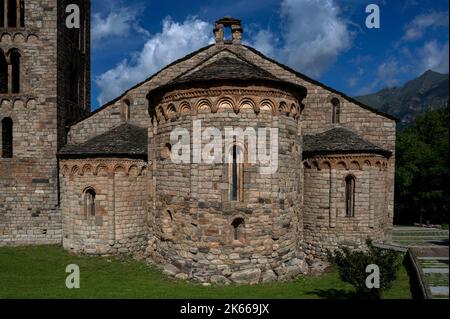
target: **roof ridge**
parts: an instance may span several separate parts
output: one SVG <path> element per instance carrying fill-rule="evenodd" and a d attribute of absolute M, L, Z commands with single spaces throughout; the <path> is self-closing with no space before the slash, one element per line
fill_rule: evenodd
<path fill-rule="evenodd" d="M 307 156 L 317 154 L 339 154 L 370 153 L 377 153 L 389 157 L 393 152 L 386 150 L 379 146 L 367 140 L 351 129 L 347 127 L 339 126 L 341 127 L 335 127 L 323 132 L 314 134 L 304 134 L 304 154 Z"/>
<path fill-rule="evenodd" d="M 348 96 L 348 95 L 333 88 L 317 80 L 313 79 L 306 75 L 298 71 L 297 71 L 290 67 L 263 54 L 263 53 L 252 47 L 244 44 L 242 46 L 257 55 L 266 60 L 271 62 L 301 78 L 309 83 L 317 85 L 329 91 L 342 96 L 342 97 L 355 104 L 374 113 L 387 118 L 395 121 L 400 123 L 400 120 L 394 116 L 367 105 L 359 101 L 353 97 Z"/>

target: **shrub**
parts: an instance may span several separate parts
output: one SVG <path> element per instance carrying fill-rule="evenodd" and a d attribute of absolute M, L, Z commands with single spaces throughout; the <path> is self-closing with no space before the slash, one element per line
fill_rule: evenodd
<path fill-rule="evenodd" d="M 372 240 L 368 239 L 366 242 L 368 248 L 367 251 L 353 251 L 346 247 L 342 247 L 333 253 L 329 251 L 327 253 L 328 260 L 333 264 L 338 267 L 340 278 L 345 282 L 352 284 L 355 288 L 357 298 L 368 299 L 377 299 L 381 298 L 383 292 L 391 287 L 393 281 L 396 279 L 397 273 L 402 263 L 403 258 L 403 254 L 395 251 L 378 248 L 373 245 Z M 366 279 L 370 274 L 366 272 L 367 266 L 372 264 L 377 265 L 380 270 L 380 288 L 369 289 L 366 285 Z"/>

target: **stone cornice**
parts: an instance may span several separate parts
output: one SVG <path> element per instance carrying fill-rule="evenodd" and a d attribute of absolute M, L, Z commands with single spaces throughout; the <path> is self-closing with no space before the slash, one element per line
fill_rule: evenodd
<path fill-rule="evenodd" d="M 303 161 L 305 168 L 310 169 L 316 169 L 320 170 L 325 169 L 341 169 L 350 170 L 354 169 L 359 170 L 363 169 L 364 166 L 372 167 L 376 167 L 382 170 L 386 170 L 389 166 L 389 160 L 382 156 L 377 154 L 344 154 L 340 155 L 318 155 Z"/>
<path fill-rule="evenodd" d="M 165 94 L 156 105 L 150 105 L 150 116 L 158 122 L 162 120 L 173 120 L 178 118 L 183 115 L 189 114 L 194 116 L 200 113 L 208 112 L 215 113 L 226 110 L 231 110 L 238 114 L 242 109 L 251 108 L 257 115 L 262 111 L 269 111 L 274 116 L 283 115 L 299 120 L 303 107 L 295 97 L 291 94 L 278 89 L 268 88 L 243 88 L 221 87 L 219 88 L 195 89 L 179 90 Z"/>
<path fill-rule="evenodd" d="M 148 163 L 142 160 L 122 159 L 112 158 L 110 159 L 91 159 L 61 160 L 61 169 L 60 171 L 63 177 L 72 176 L 84 176 L 88 174 L 96 176 L 103 170 L 107 175 L 115 174 L 119 172 L 123 172 L 127 175 L 134 175 L 138 176 L 147 174 Z"/>

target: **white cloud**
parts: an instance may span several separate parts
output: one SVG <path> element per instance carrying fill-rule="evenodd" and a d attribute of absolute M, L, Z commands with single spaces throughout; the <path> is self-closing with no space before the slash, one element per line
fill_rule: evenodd
<path fill-rule="evenodd" d="M 271 30 L 258 30 L 248 42 L 263 53 L 282 62 L 299 71 L 314 77 L 320 76 L 337 58 L 340 54 L 350 48 L 352 41 L 352 35 L 348 28 L 348 23 L 341 17 L 339 8 L 335 0 L 283 0 L 281 4 L 281 18 L 284 22 L 282 34 L 279 39 Z M 211 32 L 212 26 L 208 23 L 199 19 L 190 17 L 182 23 L 175 22 L 168 18 L 163 21 L 163 31 L 149 38 L 144 47 L 133 59 L 124 60 L 112 69 L 102 74 L 95 79 L 95 83 L 100 90 L 98 101 L 101 104 L 119 95 L 126 89 L 143 80 L 171 62 L 195 50 L 212 42 Z M 114 16 L 101 19 L 104 26 L 100 27 L 97 22 L 96 37 L 118 34 L 127 34 L 130 30 L 130 24 L 133 15 L 131 14 L 119 22 Z"/>
<path fill-rule="evenodd" d="M 333 64 L 339 55 L 351 47 L 352 39 L 352 35 L 348 28 L 348 24 L 344 19 L 340 17 L 340 11 L 339 7 L 334 0 L 283 0 L 281 7 L 281 17 L 284 22 L 281 39 L 276 39 L 276 37 L 267 30 L 260 31 L 253 40 L 253 44 L 256 48 L 269 55 L 285 63 L 293 68 L 310 76 L 317 77 L 321 75 L 329 66 Z M 277 42 L 283 42 L 282 47 L 276 47 Z"/>
<path fill-rule="evenodd" d="M 251 45 L 267 56 L 275 58 L 276 51 L 276 47 L 275 45 L 278 41 L 278 40 L 272 32 L 268 30 L 259 30 L 254 36 L 252 40 L 252 43 L 248 43 Z"/>
<path fill-rule="evenodd" d="M 431 70 L 442 73 L 449 73 L 449 44 L 448 40 L 445 44 L 440 44 L 434 40 L 429 42 L 425 43 L 424 47 L 419 50 L 420 64 L 421 72 Z"/>
<path fill-rule="evenodd" d="M 285 36 L 285 46 L 283 49 L 283 54 L 286 58 L 287 63 L 291 66 L 314 77 L 318 76 L 332 64 L 340 54 L 350 48 L 351 44 L 351 34 L 348 29 L 347 25 L 339 15 L 339 8 L 334 0 L 284 0 L 282 4 L 282 15 L 286 20 L 287 24 L 287 28 Z"/>
<path fill-rule="evenodd" d="M 124 37 L 130 34 L 131 30 L 147 36 L 150 34 L 146 30 L 139 26 L 138 22 L 139 10 L 129 7 L 120 7 L 112 9 L 105 17 L 99 13 L 93 14 L 91 32 L 92 40 L 95 41 L 110 37 Z"/>
<path fill-rule="evenodd" d="M 122 94 L 125 90 L 142 81 L 168 64 L 182 57 L 187 54 L 211 43 L 212 39 L 211 34 L 212 26 L 207 23 L 196 18 L 190 17 L 186 19 L 183 23 L 174 22 L 169 16 L 163 22 L 163 28 L 161 32 L 152 36 L 145 44 L 142 50 L 138 53 L 130 60 L 124 60 L 114 68 L 102 74 L 95 79 L 95 83 L 100 90 L 98 101 L 101 105 L 110 100 Z"/>
<path fill-rule="evenodd" d="M 423 14 L 416 16 L 405 28 L 405 33 L 401 40 L 405 41 L 413 41 L 422 38 L 427 29 L 433 28 L 444 27 L 448 27 L 448 12 L 430 12 L 432 13 Z"/>

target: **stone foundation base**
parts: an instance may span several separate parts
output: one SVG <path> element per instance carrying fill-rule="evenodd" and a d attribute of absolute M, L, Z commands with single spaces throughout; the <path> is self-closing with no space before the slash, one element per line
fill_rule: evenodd
<path fill-rule="evenodd" d="M 162 270 L 165 275 L 182 280 L 190 280 L 196 282 L 207 284 L 218 284 L 227 285 L 232 283 L 237 284 L 242 284 L 253 285 L 263 283 L 269 283 L 279 281 L 285 281 L 293 279 L 300 275 L 305 275 L 309 273 L 309 266 L 305 261 L 296 258 L 273 269 L 269 265 L 266 269 L 256 268 L 258 267 L 244 269 L 233 272 L 229 271 L 218 272 L 217 270 L 193 269 L 183 269 L 172 264 L 156 264 Z M 155 264 L 154 259 L 147 259 L 148 263 Z"/>

